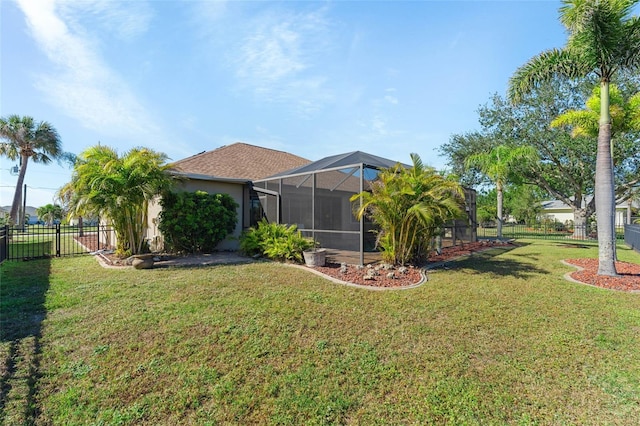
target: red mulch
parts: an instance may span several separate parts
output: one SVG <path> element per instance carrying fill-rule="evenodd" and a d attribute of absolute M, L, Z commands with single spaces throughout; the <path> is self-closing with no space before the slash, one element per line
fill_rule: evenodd
<path fill-rule="evenodd" d="M 347 265 L 347 272 L 341 272 L 341 265 L 336 263 L 330 263 L 323 267 L 314 267 L 314 269 L 334 278 L 347 282 L 360 285 L 374 287 L 390 288 L 407 287 L 418 283 L 422 278 L 420 269 L 412 266 L 407 268 L 407 272 L 404 274 L 400 273 L 397 269 L 393 271 L 383 269 L 379 271 L 379 275 L 375 276 L 373 280 L 364 280 L 368 268 L 360 269 L 353 265 Z M 426 267 L 437 263 L 446 261 L 476 252 L 480 252 L 495 247 L 515 246 L 510 242 L 487 241 L 471 243 L 443 248 L 442 252 L 439 256 L 434 253 L 429 257 Z M 394 278 L 386 277 L 390 272 L 394 272 Z"/>
<path fill-rule="evenodd" d="M 598 259 L 569 259 L 565 262 L 585 269 L 571 273 L 572 278 L 583 283 L 605 288 L 626 291 L 640 291 L 640 265 L 624 262 L 616 262 L 616 269 L 619 275 L 618 277 L 597 276 Z M 359 270 L 354 265 L 348 265 L 346 274 L 340 272 L 340 264 L 328 264 L 324 267 L 316 267 L 315 269 L 329 276 L 348 282 L 365 286 L 382 287 L 389 288 L 410 286 L 419 282 L 422 278 L 419 268 L 409 267 L 406 274 L 401 274 L 396 270 L 393 278 L 386 277 L 390 271 L 381 270 L 374 280 L 363 280 L 367 268 Z M 427 267 L 431 264 L 447 261 L 457 257 L 499 246 L 514 246 L 510 242 L 482 241 L 458 246 L 444 248 L 440 255 L 433 254 L 429 257 Z M 91 251 L 110 248 L 103 245 L 98 248 L 96 235 L 89 235 L 75 238 Z M 109 259 L 113 263 L 121 263 L 111 254 Z"/>
<path fill-rule="evenodd" d="M 574 272 L 570 274 L 572 278 L 583 283 L 609 289 L 625 291 L 640 291 L 640 265 L 626 262 L 616 262 L 616 269 L 619 275 L 618 277 L 601 276 L 597 275 L 598 265 L 598 259 L 567 259 L 565 262 L 585 269 L 583 270 Z"/>
<path fill-rule="evenodd" d="M 314 267 L 313 269 L 331 277 L 350 283 L 359 285 L 372 287 L 391 288 L 411 286 L 421 281 L 422 276 L 419 268 L 412 267 L 408 267 L 406 273 L 402 274 L 397 269 L 393 271 L 381 269 L 377 272 L 380 273 L 371 280 L 364 280 L 368 267 L 360 269 L 353 265 L 347 265 L 346 272 L 341 272 L 341 265 L 336 263 L 329 263 L 322 267 Z M 392 271 L 394 275 L 394 279 L 386 276 Z"/>

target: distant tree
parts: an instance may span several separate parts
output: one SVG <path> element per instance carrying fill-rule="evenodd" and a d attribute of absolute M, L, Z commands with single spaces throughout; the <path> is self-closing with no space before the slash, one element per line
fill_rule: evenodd
<path fill-rule="evenodd" d="M 142 252 L 145 248 L 144 236 L 147 223 L 148 203 L 155 197 L 171 188 L 174 179 L 167 173 L 166 155 L 146 148 L 134 148 L 121 156 L 112 148 L 100 144 L 89 148 L 79 155 L 75 165 L 71 181 L 60 191 L 68 197 L 71 215 L 107 218 L 114 228 L 117 240 L 117 252 L 122 255 L 137 254 Z"/>
<path fill-rule="evenodd" d="M 385 260 L 393 264 L 405 264 L 409 262 L 420 262 L 428 256 L 428 248 L 432 238 L 440 227 L 448 221 L 461 216 L 463 212 L 464 197 L 462 187 L 458 183 L 439 174 L 432 168 L 424 166 L 418 154 L 411 154 L 412 167 L 406 168 L 400 164 L 381 171 L 377 180 L 372 183 L 371 191 L 362 192 L 351 197 L 356 217 L 361 218 L 366 215 L 379 227 L 378 243 L 382 250 L 382 255 Z"/>
<path fill-rule="evenodd" d="M 522 185 L 510 185 L 505 192 L 505 208 L 508 215 L 512 217 L 518 222 L 523 222 L 528 225 L 534 225 L 542 213 L 542 202 L 545 199 L 544 192 L 534 185 L 526 184 Z"/>
<path fill-rule="evenodd" d="M 38 163 L 48 164 L 53 159 L 61 158 L 65 155 L 62 151 L 60 138 L 56 130 L 50 123 L 43 121 L 36 123 L 32 117 L 26 116 L 11 115 L 5 118 L 0 118 L 0 140 L 0 154 L 12 160 L 20 160 L 20 167 L 11 209 L 9 215 L 11 223 L 16 224 L 18 220 L 18 212 L 22 203 L 22 195 L 25 176 L 29 160 Z"/>
<path fill-rule="evenodd" d="M 536 162 L 537 158 L 535 150 L 529 146 L 522 146 L 516 147 L 504 145 L 499 145 L 487 152 L 474 154 L 467 158 L 466 163 L 469 168 L 475 167 L 488 177 L 496 186 L 497 196 L 497 237 L 502 239 L 502 229 L 504 220 L 503 211 L 504 188 L 507 183 L 515 178 L 513 171 L 516 164 L 520 162 Z"/>
<path fill-rule="evenodd" d="M 497 192 L 494 186 L 490 191 L 478 191 L 476 199 L 476 216 L 479 223 L 483 226 L 494 222 L 497 215 L 496 201 L 497 197 Z"/>
<path fill-rule="evenodd" d="M 536 163 L 519 163 L 513 167 L 513 172 L 521 177 L 523 182 L 536 185 L 547 194 L 545 197 L 560 200 L 572 208 L 574 213 L 574 238 L 585 238 L 586 221 L 595 211 L 594 197 L 586 198 L 594 193 L 596 150 L 597 142 L 595 137 L 577 135 L 573 138 L 566 126 L 551 127 L 549 123 L 568 110 L 578 110 L 584 105 L 593 87 L 590 80 L 575 81 L 559 78 L 534 88 L 517 106 L 494 94 L 489 102 L 478 110 L 482 131 L 469 134 L 454 135 L 439 150 L 447 157 L 449 166 L 462 177 L 462 181 L 469 186 L 481 186 L 487 183 L 475 169 L 465 169 L 465 158 L 479 152 L 484 152 L 502 143 L 516 146 L 527 145 L 534 147 L 540 160 Z M 640 175 L 640 136 L 638 132 L 617 132 L 615 136 L 615 177 L 617 198 L 622 201 Z M 617 81 L 623 95 L 627 99 L 638 90 L 638 79 L 622 75 Z"/>
<path fill-rule="evenodd" d="M 43 221 L 48 225 L 52 225 L 56 220 L 62 220 L 64 216 L 64 212 L 61 206 L 56 204 L 48 204 L 36 209 L 36 213 L 39 219 Z"/>
<path fill-rule="evenodd" d="M 598 275 L 616 276 L 615 255 L 616 238 L 614 226 L 615 206 L 614 174 L 611 150 L 611 122 L 609 88 L 613 77 L 622 70 L 637 72 L 640 68 L 640 17 L 630 15 L 639 0 L 564 0 L 560 12 L 560 19 L 568 32 L 568 39 L 564 48 L 545 51 L 534 57 L 516 71 L 509 83 L 509 98 L 516 103 L 542 82 L 549 81 L 559 75 L 571 78 L 578 78 L 590 75 L 596 75 L 600 83 L 600 95 L 601 101 L 597 150 L 595 190 L 595 198 L 598 229 L 599 257 Z"/>

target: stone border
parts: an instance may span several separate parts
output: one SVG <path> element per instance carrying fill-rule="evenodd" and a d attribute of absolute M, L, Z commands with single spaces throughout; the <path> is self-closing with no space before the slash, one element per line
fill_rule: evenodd
<path fill-rule="evenodd" d="M 350 287 L 355 288 L 373 291 L 383 291 L 406 290 L 413 289 L 422 286 L 428 279 L 425 268 L 418 268 L 422 279 L 416 283 L 408 286 L 388 287 L 367 286 L 344 281 L 323 273 L 310 267 L 294 264 L 282 263 L 285 265 L 310 272 L 326 279 L 334 283 Z"/>

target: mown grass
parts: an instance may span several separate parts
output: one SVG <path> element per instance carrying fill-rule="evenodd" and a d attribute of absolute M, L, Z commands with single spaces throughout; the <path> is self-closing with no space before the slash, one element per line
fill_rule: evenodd
<path fill-rule="evenodd" d="M 430 280 L 417 290 L 378 292 L 339 286 L 302 270 L 271 263 L 197 268 L 138 270 L 103 269 L 87 257 L 2 265 L 2 355 L 7 359 L 16 340 L 37 336 L 33 366 L 26 370 L 34 386 L 24 399 L 31 409 L 17 409 L 10 392 L 2 392 L 6 419 L 31 418 L 37 424 L 563 424 L 635 424 L 640 414 L 640 295 L 615 292 L 566 282 L 561 276 L 571 269 L 558 262 L 562 258 L 597 257 L 597 247 L 531 240 L 517 249 L 478 255 L 429 274 Z M 17 313 L 20 297 L 46 295 L 40 306 L 47 312 L 44 321 L 34 314 L 35 328 L 21 331 L 20 321 L 5 317 Z M 640 256 L 621 247 L 620 259 L 640 263 Z M 34 282 L 22 272 L 38 268 L 48 273 Z M 3 383 L 18 375 L 20 368 L 14 361 Z"/>

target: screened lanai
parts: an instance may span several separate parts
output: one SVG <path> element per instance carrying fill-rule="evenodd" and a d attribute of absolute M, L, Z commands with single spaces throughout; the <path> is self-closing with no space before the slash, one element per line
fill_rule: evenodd
<path fill-rule="evenodd" d="M 258 216 L 264 215 L 269 222 L 289 224 L 296 224 L 303 235 L 313 238 L 323 247 L 339 253 L 341 257 L 356 255 L 357 263 L 363 264 L 378 260 L 375 244 L 376 233 L 371 232 L 374 228 L 373 224 L 366 218 L 359 220 L 354 216 L 350 199 L 353 195 L 370 189 L 372 182 L 376 180 L 380 169 L 393 167 L 397 162 L 359 151 L 328 157 L 265 179 L 253 181 L 252 204 L 255 210 L 262 210 Z"/>

